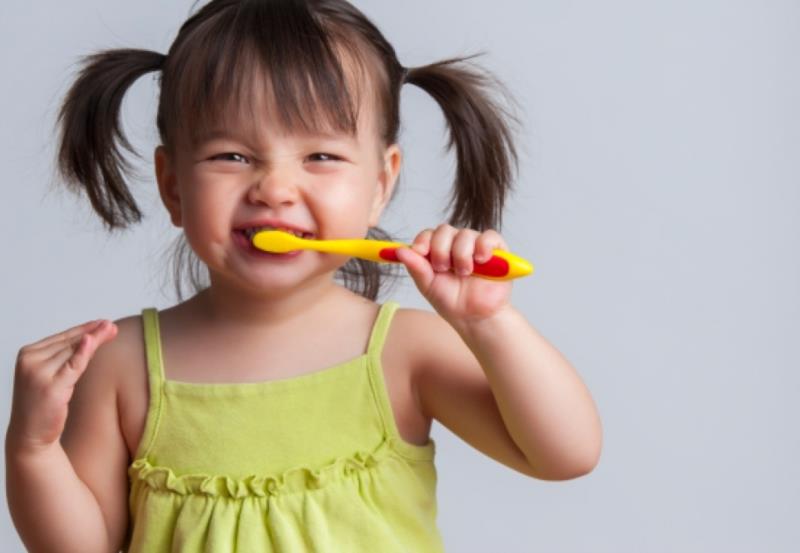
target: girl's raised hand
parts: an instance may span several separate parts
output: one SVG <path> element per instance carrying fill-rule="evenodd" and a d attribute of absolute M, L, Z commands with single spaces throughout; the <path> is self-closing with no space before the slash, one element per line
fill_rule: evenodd
<path fill-rule="evenodd" d="M 458 229 L 443 223 L 435 229 L 426 229 L 418 234 L 409 248 L 398 248 L 396 257 L 405 265 L 422 294 L 442 317 L 455 327 L 488 318 L 509 306 L 512 280 L 492 280 L 470 276 L 474 262 L 482 263 L 491 258 L 493 249 L 509 250 L 502 237 L 494 229 L 481 232 L 467 228 Z M 431 253 L 430 264 L 424 256 Z"/>
<path fill-rule="evenodd" d="M 51 446 L 59 440 L 64 429 L 67 418 L 68 404 L 73 394 L 74 386 L 85 370 L 98 347 L 116 336 L 118 327 L 106 319 L 85 323 L 21 348 L 18 354 L 15 371 L 12 406 L 6 441 L 18 453 L 35 453 Z"/>

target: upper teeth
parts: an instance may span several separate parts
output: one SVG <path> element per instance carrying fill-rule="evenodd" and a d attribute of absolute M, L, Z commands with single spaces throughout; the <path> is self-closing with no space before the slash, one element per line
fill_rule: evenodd
<path fill-rule="evenodd" d="M 256 227 L 245 229 L 244 228 L 244 232 L 249 240 L 253 235 L 260 231 L 265 230 L 278 230 L 289 233 L 302 238 L 304 234 L 302 231 L 297 231 L 289 229 L 265 226 L 263 227 Z"/>

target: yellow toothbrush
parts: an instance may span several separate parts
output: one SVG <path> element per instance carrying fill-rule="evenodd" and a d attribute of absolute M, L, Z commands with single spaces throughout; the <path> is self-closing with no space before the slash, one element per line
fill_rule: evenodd
<path fill-rule="evenodd" d="M 264 230 L 256 233 L 252 238 L 253 245 L 260 250 L 276 253 L 282 253 L 302 249 L 308 249 L 328 253 L 352 256 L 367 260 L 384 263 L 391 262 L 400 263 L 396 256 L 397 248 L 409 246 L 400 242 L 384 241 L 368 239 L 343 239 L 321 240 L 300 238 L 290 233 L 278 230 Z M 526 260 L 507 251 L 495 249 L 491 258 L 483 263 L 474 263 L 472 275 L 482 278 L 494 280 L 508 280 L 525 276 L 533 272 L 533 266 Z M 430 252 L 425 256 L 430 262 Z"/>

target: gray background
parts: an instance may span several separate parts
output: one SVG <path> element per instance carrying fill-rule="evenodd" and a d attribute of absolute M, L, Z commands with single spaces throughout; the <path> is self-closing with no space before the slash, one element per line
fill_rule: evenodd
<path fill-rule="evenodd" d="M 474 450 L 437 423 L 432 434 L 438 445 L 440 524 L 448 552 L 643 552 L 668 551 L 769 552 L 798 551 L 798 473 L 800 266 L 798 259 L 800 176 L 800 76 L 797 65 L 800 30 L 800 5 L 795 1 L 492 1 L 372 1 L 356 2 L 382 29 L 405 65 L 412 66 L 485 49 L 490 53 L 479 61 L 504 80 L 524 108 L 520 176 L 502 231 L 511 249 L 535 263 L 535 276 L 514 282 L 513 301 L 535 327 L 569 358 L 592 391 L 604 423 L 604 448 L 599 466 L 588 476 L 568 482 L 542 482 L 522 476 Z M 165 52 L 188 13 L 191 1 L 51 1 L 9 3 L 0 19 L 3 192 L 1 224 L 5 254 L 0 273 L 1 341 L 0 424 L 7 425 L 15 358 L 20 346 L 95 317 L 117 318 L 174 303 L 161 256 L 177 231 L 169 225 L 151 178 L 157 92 L 152 74 L 137 81 L 124 101 L 124 125 L 145 159 L 135 194 L 146 214 L 145 223 L 120 236 L 107 236 L 85 203 L 48 187 L 53 178 L 54 114 L 80 56 L 100 47 L 141 47 Z M 382 225 L 408 240 L 421 229 L 441 223 L 453 167 L 440 110 L 426 93 L 408 85 L 402 92 L 402 145 L 407 156 L 399 192 Z M 0 524 L 2 551 L 22 551 L 4 502 Z M 407 278 L 393 296 L 404 305 L 432 309 Z"/>

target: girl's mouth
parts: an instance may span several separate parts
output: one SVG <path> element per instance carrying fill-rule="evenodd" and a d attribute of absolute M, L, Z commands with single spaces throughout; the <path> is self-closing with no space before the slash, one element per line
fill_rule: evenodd
<path fill-rule="evenodd" d="M 233 236 L 234 242 L 247 253 L 253 256 L 261 259 L 284 260 L 294 259 L 301 254 L 304 250 L 294 250 L 290 252 L 282 253 L 272 253 L 266 252 L 255 247 L 247 236 L 245 230 L 233 230 Z"/>

